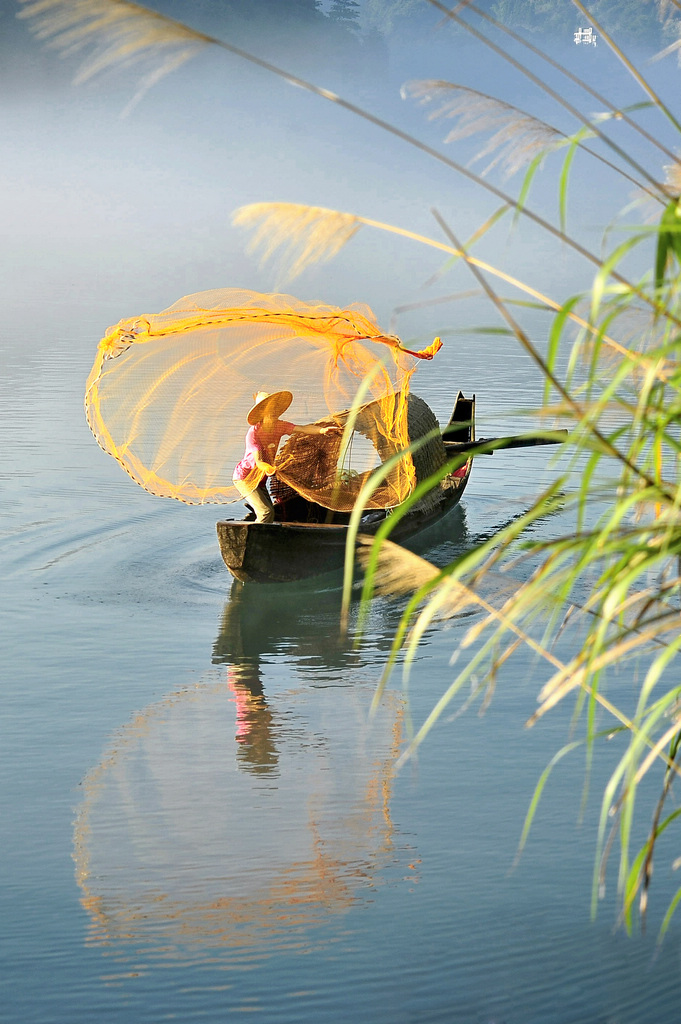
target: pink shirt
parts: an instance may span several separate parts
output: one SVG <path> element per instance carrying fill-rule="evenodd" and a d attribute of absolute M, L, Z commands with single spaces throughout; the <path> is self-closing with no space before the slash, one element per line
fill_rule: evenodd
<path fill-rule="evenodd" d="M 263 421 L 251 426 L 246 435 L 244 456 L 234 469 L 233 478 L 240 480 L 248 479 L 257 469 L 257 462 L 265 462 L 273 466 L 278 446 L 282 436 L 290 434 L 296 429 L 296 425 L 288 421 L 276 420 L 271 429 L 266 430 Z M 266 476 L 263 472 L 262 477 Z"/>

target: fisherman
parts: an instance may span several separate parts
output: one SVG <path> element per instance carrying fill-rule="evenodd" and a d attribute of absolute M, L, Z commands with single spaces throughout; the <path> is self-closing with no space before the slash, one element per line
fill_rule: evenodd
<path fill-rule="evenodd" d="M 293 402 L 292 392 L 284 390 L 273 393 L 259 392 L 254 396 L 254 404 L 247 414 L 247 421 L 250 427 L 246 435 L 244 456 L 234 469 L 233 482 L 240 494 L 248 500 L 256 516 L 256 522 L 271 523 L 275 517 L 273 502 L 267 488 L 267 477 L 275 474 L 274 464 L 279 443 L 283 436 L 295 433 L 328 435 L 340 433 L 341 429 L 338 425 L 321 426 L 314 424 L 300 426 L 279 418 Z"/>

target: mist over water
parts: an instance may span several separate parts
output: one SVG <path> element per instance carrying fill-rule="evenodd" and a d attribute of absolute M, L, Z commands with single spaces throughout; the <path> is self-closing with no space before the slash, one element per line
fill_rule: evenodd
<path fill-rule="evenodd" d="M 540 772 L 569 734 L 566 710 L 525 731 L 543 675 L 529 655 L 510 666 L 487 713 L 440 723 L 416 763 L 394 777 L 390 769 L 413 721 L 419 724 L 454 676 L 448 659 L 469 621 L 428 631 L 412 671 L 409 706 L 401 698 L 399 673 L 373 722 L 368 711 L 403 606 L 378 600 L 359 649 L 340 638 L 337 581 L 291 588 L 233 589 L 214 539 L 219 509 L 167 503 L 140 490 L 96 444 L 83 417 L 83 389 L 100 336 L 120 318 L 161 311 L 182 295 L 222 286 L 274 291 L 277 271 L 246 252 L 245 235 L 231 225 L 231 211 L 249 202 L 282 200 L 350 211 L 441 240 L 434 207 L 464 240 L 501 204 L 451 170 L 363 119 L 234 56 L 209 48 L 147 93 L 124 118 L 141 76 L 135 68 L 73 87 L 77 62 L 40 47 L 6 0 L 0 5 L 2 312 L 0 343 L 0 441 L 3 659 L 0 813 L 3 835 L 1 1019 L 17 1023 L 218 1019 L 246 1010 L 267 1021 L 430 1021 L 481 1024 L 677 1021 L 680 936 L 676 925 L 655 959 L 653 938 L 614 935 L 614 877 L 594 925 L 588 916 L 598 790 L 611 762 L 597 754 L 583 826 L 578 823 L 585 769 L 578 755 L 552 776 L 527 852 L 510 874 L 524 815 Z M 309 269 L 285 289 L 305 300 L 366 304 L 408 343 L 446 342 L 437 360 L 420 368 L 413 385 L 445 422 L 458 389 L 477 395 L 478 435 L 520 431 L 541 395 L 541 380 L 512 338 L 476 330 L 500 324 L 490 304 L 477 294 L 458 302 L 422 305 L 427 299 L 477 289 L 463 266 L 425 287 L 447 256 L 365 226 L 333 262 Z M 477 138 L 445 147 L 446 122 L 427 123 L 426 111 L 398 96 L 403 81 L 446 77 L 498 95 L 572 131 L 575 124 L 512 69 L 461 34 L 439 29 L 437 12 L 423 11 L 412 25 L 360 47 L 314 23 L 298 33 L 265 20 L 237 24 L 237 44 L 367 109 L 465 164 L 483 145 Z M 429 555 L 441 565 L 524 509 L 548 479 L 549 455 L 539 449 L 477 461 L 464 502 L 430 544 Z M 476 246 L 476 254 L 559 300 L 591 284 L 592 269 L 530 224 L 504 220 Z M 606 223 L 629 199 L 629 183 L 616 186 L 585 155 L 576 162 L 568 218 L 575 235 L 596 251 Z M 641 96 L 603 47 L 588 52 L 567 40 L 550 40 L 551 52 L 625 104 Z M 674 888 L 672 840 L 659 846 L 650 934 Z M 226 39 L 230 25 L 213 4 L 175 4 L 162 8 Z M 531 205 L 556 221 L 555 155 L 532 187 Z M 674 97 L 680 71 L 667 63 L 649 69 L 656 84 Z M 524 320 L 541 342 L 550 321 L 536 312 Z M 652 172 L 667 158 L 645 156 Z"/>

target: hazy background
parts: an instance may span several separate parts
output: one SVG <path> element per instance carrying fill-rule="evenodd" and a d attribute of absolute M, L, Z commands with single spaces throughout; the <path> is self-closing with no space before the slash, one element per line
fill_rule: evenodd
<path fill-rule="evenodd" d="M 78 58 L 61 58 L 30 37 L 27 22 L 14 19 L 15 4 L 4 0 L 0 6 L 3 161 L 1 189 L 5 306 L 30 329 L 48 327 L 58 336 L 75 303 L 81 318 L 96 308 L 106 319 L 92 325 L 94 343 L 108 323 L 135 313 L 163 308 L 183 294 L 224 285 L 270 290 L 276 277 L 245 254 L 245 237 L 229 223 L 233 208 L 254 201 L 285 200 L 348 210 L 441 238 L 429 208 L 437 206 L 459 236 L 465 238 L 500 204 L 449 169 L 349 113 L 231 55 L 210 47 L 152 90 L 123 119 L 120 114 L 135 95 L 143 70 L 135 67 L 73 88 L 71 81 L 79 66 Z M 284 3 L 245 5 L 265 15 L 238 21 L 225 4 L 160 4 L 158 8 L 176 14 L 346 98 L 438 147 L 448 122 L 427 123 L 425 111 L 398 96 L 401 83 L 412 78 L 446 78 L 504 97 L 569 131 L 577 125 L 522 76 L 461 32 L 441 25 L 439 13 L 423 3 L 384 35 L 356 38 L 329 22 L 305 24 L 302 42 Z M 463 269 L 426 291 L 421 287 L 443 259 L 419 245 L 364 229 L 332 265 L 311 269 L 289 289 L 298 295 L 337 303 L 368 301 L 383 322 L 396 306 L 475 286 Z M 589 284 L 590 271 L 522 221 L 513 234 L 505 219 L 476 252 L 554 294 Z M 601 191 L 595 186 L 601 169 L 586 157 L 577 162 L 569 225 L 596 249 L 604 223 L 628 199 L 626 182 Z M 641 98 L 638 89 L 605 48 L 574 45 L 571 33 L 539 39 L 576 72 L 584 71 L 620 102 Z M 405 323 L 405 333 L 425 336 L 480 319 L 477 306 L 441 309 Z M 532 193 L 532 204 L 555 217 L 555 155 Z M 464 163 L 483 146 L 480 136 L 441 150 Z M 459 339 L 449 347 L 449 358 L 466 347 Z M 590 113 L 596 102 L 580 97 L 580 104 Z M 504 184 L 497 169 L 491 179 Z"/>

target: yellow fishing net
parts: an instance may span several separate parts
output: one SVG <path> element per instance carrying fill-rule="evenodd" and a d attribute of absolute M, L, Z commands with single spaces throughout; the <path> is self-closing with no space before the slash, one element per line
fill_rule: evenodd
<path fill-rule="evenodd" d="M 440 348 L 439 339 L 422 352 L 409 352 L 395 337 L 383 335 L 369 307 L 336 308 L 319 304 L 308 304 L 287 295 L 264 294 L 236 289 L 219 289 L 186 296 L 161 313 L 122 320 L 102 337 L 86 388 L 85 405 L 88 422 L 100 446 L 117 459 L 134 480 L 151 493 L 191 503 L 222 503 L 237 500 L 274 468 L 278 479 L 306 498 L 333 510 L 350 510 L 362 483 L 376 465 L 408 446 L 407 401 L 410 378 L 420 359 L 430 359 Z M 340 430 L 322 435 L 296 432 L 283 439 L 273 466 L 259 461 L 239 493 L 233 482 L 234 467 L 243 459 L 247 420 L 256 392 L 291 391 L 294 400 L 280 418 L 292 425 L 342 426 L 360 385 L 368 379 L 368 388 L 349 444 L 344 444 Z M 408 456 L 397 463 L 371 501 L 371 507 L 390 507 L 405 499 L 414 486 L 414 467 Z"/>

